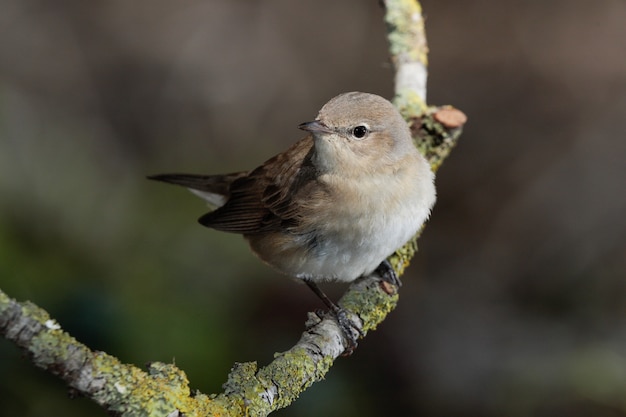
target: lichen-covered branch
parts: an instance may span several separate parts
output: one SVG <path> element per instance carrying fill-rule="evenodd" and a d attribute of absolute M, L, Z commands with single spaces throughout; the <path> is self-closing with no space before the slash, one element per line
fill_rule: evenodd
<path fill-rule="evenodd" d="M 259 369 L 254 362 L 236 364 L 228 377 L 223 393 L 210 395 L 191 393 L 185 373 L 171 364 L 151 363 L 145 371 L 131 365 L 123 364 L 108 354 L 91 350 L 70 336 L 43 310 L 31 303 L 17 303 L 0 290 L 0 334 L 12 341 L 24 351 L 34 364 L 60 377 L 75 391 L 93 400 L 111 413 L 122 416 L 264 416 L 279 408 L 286 407 L 308 387 L 325 376 L 335 360 L 346 350 L 347 343 L 333 316 L 320 317 L 310 312 L 306 328 L 297 344 L 286 352 L 278 354 L 271 363 Z M 426 106 L 427 46 L 420 4 L 414 0 L 384 0 L 391 58 L 396 70 L 395 103 L 409 124 L 416 144 L 436 171 L 455 145 L 466 119 L 462 112 L 450 106 L 430 107 Z M 374 275 L 354 282 L 339 302 L 356 326 L 355 332 L 363 335 L 376 328 L 395 307 L 398 300 L 397 288 L 380 280 Z M 400 276 L 417 250 L 417 235 L 389 259 Z"/>
<path fill-rule="evenodd" d="M 426 105 L 427 81 L 428 48 L 421 5 L 417 0 L 384 0 L 386 10 L 385 19 L 391 60 L 395 69 L 395 92 L 394 103 L 409 124 L 416 145 L 429 161 L 432 169 L 436 172 L 444 160 L 449 154 L 460 136 L 466 117 L 462 112 L 451 106 L 434 107 Z M 417 250 L 417 240 L 421 234 L 421 231 L 388 259 L 398 274 L 402 274 Z"/>
<path fill-rule="evenodd" d="M 121 416 L 167 416 L 177 411 L 183 412 L 187 415 L 228 415 L 229 404 L 210 400 L 207 396 L 199 395 L 192 398 L 185 373 L 174 366 L 160 363 L 150 364 L 146 372 L 132 365 L 123 364 L 117 359 L 103 352 L 92 351 L 62 330 L 60 325 L 42 309 L 29 302 L 19 303 L 9 297 L 0 290 L 0 334 L 20 347 L 35 365 L 48 371 L 64 380 L 72 390 L 91 399 L 111 412 Z"/>
<path fill-rule="evenodd" d="M 394 102 L 405 117 L 422 114 L 426 107 L 428 49 L 421 6 L 418 1 L 410 0 L 384 0 L 386 9 L 385 20 L 387 26 L 390 56 L 395 69 L 395 95 Z"/>

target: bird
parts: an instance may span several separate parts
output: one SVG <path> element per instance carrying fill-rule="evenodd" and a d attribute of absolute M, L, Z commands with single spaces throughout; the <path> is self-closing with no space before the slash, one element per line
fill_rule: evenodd
<path fill-rule="evenodd" d="M 332 98 L 323 106 L 314 120 L 300 124 L 298 128 L 306 132 L 306 136 L 253 170 L 227 174 L 205 175 L 175 173 L 152 175 L 149 179 L 186 187 L 215 208 L 198 219 L 199 223 L 215 230 L 240 234 L 247 240 L 252 251 L 264 262 L 285 275 L 304 281 L 336 316 L 350 343 L 356 345 L 356 339 L 349 337 L 344 311 L 330 300 L 317 284 L 325 281 L 350 282 L 375 272 L 384 280 L 399 287 L 401 283 L 387 258 L 416 234 L 429 216 L 436 199 L 434 176 L 429 164 L 414 145 L 408 125 L 394 105 L 384 98 L 374 94 L 359 92 L 347 92 Z"/>

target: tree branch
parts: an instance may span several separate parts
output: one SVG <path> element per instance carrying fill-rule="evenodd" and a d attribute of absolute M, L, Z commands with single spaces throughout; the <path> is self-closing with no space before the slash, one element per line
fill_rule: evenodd
<path fill-rule="evenodd" d="M 93 351 L 70 336 L 43 310 L 29 302 L 19 304 L 0 291 L 0 333 L 20 347 L 34 364 L 60 377 L 75 391 L 90 398 L 110 412 L 123 416 L 204 416 L 209 415 L 248 416 L 264 416 L 279 408 L 286 407 L 313 383 L 322 379 L 347 345 L 334 317 L 320 317 L 310 312 L 305 331 L 296 345 L 286 352 L 277 355 L 271 363 L 259 370 L 254 362 L 235 364 L 224 386 L 224 392 L 218 395 L 191 394 L 185 373 L 173 365 L 155 362 L 149 365 L 146 372 L 132 365 L 123 364 L 117 359 L 105 353 Z M 433 170 L 437 170 L 456 143 L 466 119 L 463 113 L 449 106 L 439 107 L 426 107 L 427 47 L 420 4 L 413 0 L 385 0 L 386 16 L 391 58 L 396 70 L 395 103 L 409 123 L 417 146 L 429 160 Z M 359 280 L 352 284 L 339 302 L 348 313 L 363 335 L 376 328 L 395 307 L 398 300 L 397 289 L 373 275 Z M 400 276 L 416 252 L 418 234 L 389 259 Z"/>
<path fill-rule="evenodd" d="M 404 116 L 415 116 L 423 113 L 426 107 L 428 49 L 421 6 L 419 2 L 412 0 L 384 0 L 386 9 L 385 20 L 387 27 L 390 56 L 395 69 L 395 104 Z"/>

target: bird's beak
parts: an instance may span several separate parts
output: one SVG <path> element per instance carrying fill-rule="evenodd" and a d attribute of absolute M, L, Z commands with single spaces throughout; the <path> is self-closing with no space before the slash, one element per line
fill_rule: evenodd
<path fill-rule="evenodd" d="M 320 121 L 316 120 L 312 121 L 303 123 L 298 126 L 299 129 L 313 133 L 333 133 L 335 132 Z"/>

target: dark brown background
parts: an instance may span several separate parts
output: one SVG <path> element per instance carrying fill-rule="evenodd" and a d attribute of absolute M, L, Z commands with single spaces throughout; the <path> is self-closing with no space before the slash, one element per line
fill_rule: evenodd
<path fill-rule="evenodd" d="M 307 311 L 320 306 L 306 288 L 278 275 L 252 257 L 241 238 L 201 228 L 194 220 L 205 211 L 202 203 L 184 191 L 145 181 L 144 175 L 166 171 L 219 172 L 252 168 L 301 137 L 297 124 L 312 119 L 323 102 L 342 91 L 363 90 L 391 97 L 393 72 L 388 62 L 382 12 L 376 1 L 87 1 L 0 0 L 0 284 L 11 296 L 43 305 L 80 340 L 135 364 L 175 360 L 202 392 L 218 392 L 234 361 L 270 362 L 273 352 L 287 349 L 298 339 Z M 448 416 L 621 416 L 626 414 L 626 184 L 626 4 L 622 0 L 576 1 L 427 1 L 423 1 L 430 47 L 429 103 L 455 105 L 470 117 L 461 142 L 437 175 L 439 200 L 420 244 L 420 252 L 404 280 L 399 307 L 377 331 L 369 335 L 352 358 L 339 360 L 324 382 L 316 385 L 279 416 L 349 415 Z M 0 415 L 105 415 L 86 399 L 68 400 L 62 383 L 30 366 L 9 343 L 0 341 Z"/>

